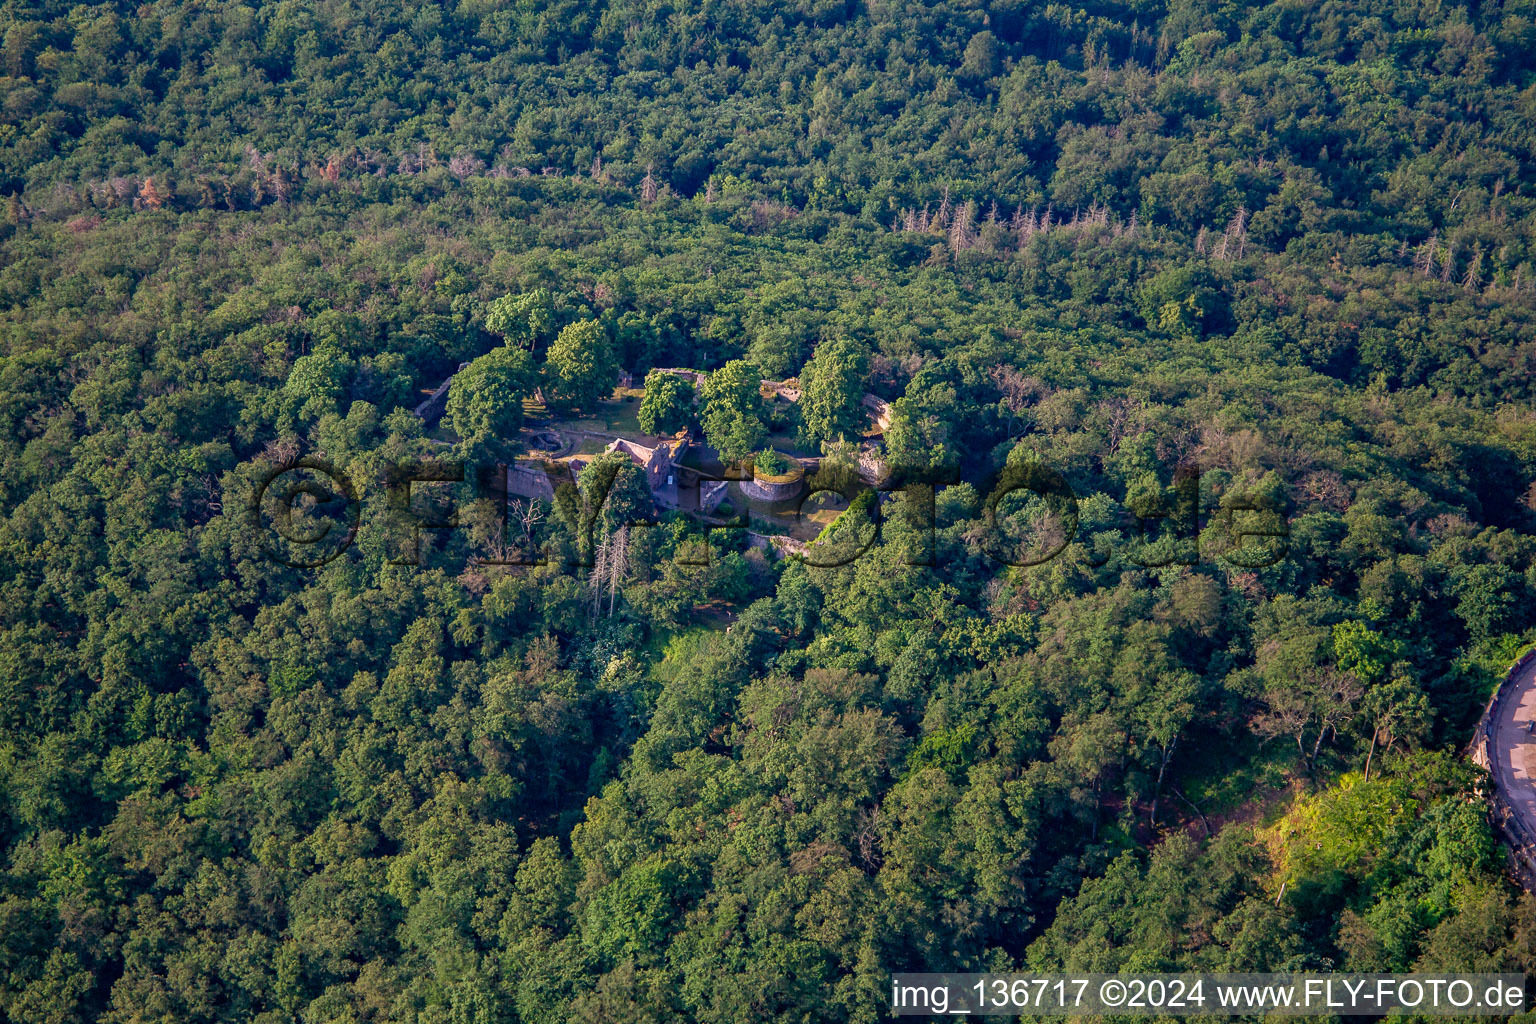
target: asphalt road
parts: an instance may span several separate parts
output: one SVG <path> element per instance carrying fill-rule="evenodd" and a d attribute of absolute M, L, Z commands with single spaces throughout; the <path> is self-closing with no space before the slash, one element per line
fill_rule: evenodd
<path fill-rule="evenodd" d="M 1490 756 L 1495 762 L 1490 767 L 1494 781 L 1505 800 L 1519 818 L 1529 834 L 1536 835 L 1536 734 L 1532 730 L 1536 717 L 1536 659 L 1531 659 L 1505 685 L 1491 733 Z"/>

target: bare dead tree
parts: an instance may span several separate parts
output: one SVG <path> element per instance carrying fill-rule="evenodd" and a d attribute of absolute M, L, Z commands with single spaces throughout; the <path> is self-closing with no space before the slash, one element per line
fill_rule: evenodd
<path fill-rule="evenodd" d="M 1326 669 L 1317 690 L 1320 697 L 1318 711 L 1319 731 L 1313 746 L 1309 766 L 1315 765 L 1316 759 L 1326 736 L 1331 734 L 1336 736 L 1338 728 L 1353 719 L 1358 712 L 1358 704 L 1364 692 L 1364 686 L 1351 674 Z"/>
<path fill-rule="evenodd" d="M 509 505 L 509 510 L 522 527 L 526 547 L 531 551 L 533 546 L 533 534 L 536 527 L 546 516 L 540 503 L 532 498 L 525 501 L 521 500 L 514 500 Z"/>
<path fill-rule="evenodd" d="M 976 234 L 974 228 L 975 203 L 968 202 L 957 207 L 949 233 L 949 243 L 952 250 L 958 252 L 972 248 L 976 243 Z"/>
<path fill-rule="evenodd" d="M 1255 728 L 1262 736 L 1290 735 L 1295 739 L 1301 758 L 1309 774 L 1313 770 L 1320 750 L 1329 736 L 1336 736 L 1338 729 L 1356 717 L 1364 688 L 1352 674 L 1327 668 L 1306 674 L 1293 685 L 1265 694 L 1266 711 L 1255 719 Z M 1309 750 L 1303 741 L 1309 727 L 1316 728 L 1316 733 Z"/>
<path fill-rule="evenodd" d="M 113 205 L 131 205 L 138 188 L 137 184 L 132 177 L 114 177 L 109 182 L 114 199 Z"/>
<path fill-rule="evenodd" d="M 879 868 L 882 861 L 879 822 L 879 806 L 872 808 L 861 808 L 856 812 L 854 837 L 857 850 L 857 856 L 867 872 L 873 873 Z"/>
<path fill-rule="evenodd" d="M 1158 805 L 1166 772 L 1176 748 L 1180 737 L 1176 732 L 1168 741 L 1159 747 L 1159 764 L 1152 801 L 1150 806 L 1149 823 L 1152 828 L 1156 829 Z"/>
<path fill-rule="evenodd" d="M 1235 253 L 1230 258 L 1240 258 L 1246 246 L 1246 228 L 1247 212 L 1245 207 L 1240 206 L 1233 219 L 1229 224 L 1224 234 L 1216 256 L 1220 260 L 1230 259 L 1228 253 L 1235 249 Z"/>
<path fill-rule="evenodd" d="M 600 608 L 604 584 L 608 573 L 608 563 L 609 547 L 606 537 L 597 547 L 589 581 L 592 594 L 592 603 L 591 618 L 595 623 Z"/>
<path fill-rule="evenodd" d="M 1451 281 L 1455 263 L 1456 242 L 1453 240 L 1444 248 L 1440 272 L 1440 280 L 1447 283 Z"/>
<path fill-rule="evenodd" d="M 486 166 L 484 161 L 472 153 L 460 153 L 453 156 L 448 163 L 448 170 L 461 181 L 482 174 Z"/>
<path fill-rule="evenodd" d="M 609 558 L 608 577 L 609 599 L 608 618 L 613 616 L 617 589 L 628 576 L 629 560 L 628 542 L 629 530 L 627 525 L 612 533 L 610 540 L 613 549 Z"/>
<path fill-rule="evenodd" d="M 1463 288 L 1468 291 L 1476 291 L 1480 288 L 1482 281 L 1482 271 L 1483 257 L 1481 244 L 1474 244 L 1466 272 L 1462 280 Z"/>
<path fill-rule="evenodd" d="M 1121 443 L 1129 436 L 1140 432 L 1143 419 L 1144 407 L 1140 399 L 1122 394 L 1106 400 L 1100 406 L 1106 417 L 1106 425 L 1109 442 L 1109 449 L 1111 453 L 1117 452 Z"/>
<path fill-rule="evenodd" d="M 1433 272 L 1439 245 L 1437 230 L 1421 245 L 1415 263 L 1415 267 L 1424 277 L 1429 277 Z"/>
<path fill-rule="evenodd" d="M 1027 375 L 1014 366 L 998 366 L 992 368 L 990 375 L 998 387 L 1010 412 L 1017 413 L 1036 402 L 1048 392 L 1048 388 L 1039 378 Z"/>
<path fill-rule="evenodd" d="M 1039 230 L 1040 221 L 1038 208 L 1033 207 L 1024 218 L 1018 229 L 1018 244 L 1020 248 L 1024 248 Z"/>

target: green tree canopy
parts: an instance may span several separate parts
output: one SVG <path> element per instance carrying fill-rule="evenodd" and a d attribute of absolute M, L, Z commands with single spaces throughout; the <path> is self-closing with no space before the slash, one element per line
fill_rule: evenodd
<path fill-rule="evenodd" d="M 799 376 L 801 396 L 799 404 L 805 436 L 814 441 L 835 441 L 859 437 L 868 416 L 861 403 L 865 378 L 869 369 L 869 355 L 864 346 L 848 338 L 836 338 L 821 343 Z"/>
<path fill-rule="evenodd" d="M 516 436 L 523 423 L 523 403 L 533 380 L 532 362 L 528 353 L 520 349 L 504 346 L 474 360 L 454 377 L 450 386 L 445 415 L 448 425 L 462 440 L 473 446 L 487 445 L 503 453 L 513 451 Z"/>
<path fill-rule="evenodd" d="M 770 476 L 779 476 L 789 472 L 793 465 L 790 459 L 780 452 L 772 448 L 767 448 L 757 453 L 754 463 L 757 469 Z"/>
<path fill-rule="evenodd" d="M 490 303 L 486 310 L 485 323 L 487 330 L 500 334 L 509 344 L 531 349 L 542 343 L 546 343 L 553 334 L 558 321 L 551 293 L 546 289 L 540 288 L 524 294 L 503 296 Z"/>
<path fill-rule="evenodd" d="M 695 397 L 695 390 L 691 382 L 681 376 L 652 370 L 645 377 L 645 391 L 638 414 L 638 421 L 642 430 L 649 434 L 669 434 L 685 428 L 692 422 Z"/>
<path fill-rule="evenodd" d="M 556 498 L 555 511 L 570 533 L 583 557 L 590 557 L 594 546 L 601 544 L 623 527 L 651 521 L 655 515 L 655 504 L 643 471 L 627 454 L 620 452 L 605 452 L 592 459 L 580 472 L 574 494 L 567 484 Z"/>
<path fill-rule="evenodd" d="M 550 347 L 544 373 L 544 396 L 552 411 L 590 410 L 610 395 L 617 381 L 618 366 L 607 332 L 598 321 L 588 319 L 570 324 L 563 329 Z"/>
<path fill-rule="evenodd" d="M 737 4 L 707 25 L 614 3 L 456 4 L 211 4 L 10 4 L 0 8 L 0 1020 L 417 1023 L 868 1022 L 889 1016 L 889 972 L 928 962 L 959 970 L 1533 970 L 1536 901 L 1510 880 L 1464 747 L 1505 665 L 1536 638 L 1536 69 L 1530 4 L 1186 4 Z M 381 481 L 394 464 L 441 462 L 444 449 L 410 410 L 424 387 L 470 359 L 452 410 L 468 453 L 516 438 L 517 394 L 544 387 L 556 411 L 605 412 L 609 367 L 723 366 L 701 404 L 726 455 L 748 455 L 803 421 L 829 441 L 816 483 L 851 494 L 855 392 L 842 338 L 869 346 L 866 388 L 896 400 L 883 442 L 888 469 L 953 466 L 964 484 L 855 498 L 802 562 L 678 511 L 643 529 L 652 493 L 633 459 L 604 454 L 569 486 L 528 474 L 506 504 L 425 480 L 411 491 L 419 541 Z M 359 483 L 355 542 L 313 570 L 274 562 L 312 528 L 348 532 L 344 479 Z M 1028 487 L 989 501 L 1008 466 L 1056 469 L 1079 497 L 1076 526 Z M 804 376 L 805 405 L 758 401 L 756 373 Z M 1000 565 L 1001 534 L 1058 558 L 1030 568 Z M 269 468 L 307 453 L 333 469 L 271 478 Z M 645 410 L 670 428 L 686 395 Z M 1188 504 L 1178 469 L 1203 473 Z"/>
<path fill-rule="evenodd" d="M 732 360 L 706 378 L 700 388 L 703 409 L 701 419 L 706 441 L 716 449 L 724 463 L 737 463 L 749 457 L 764 445 L 768 435 L 764 420 L 761 392 L 762 373 L 755 365 L 744 360 Z"/>
<path fill-rule="evenodd" d="M 354 368 L 353 361 L 335 347 L 326 346 L 295 360 L 285 386 L 287 392 L 307 401 L 314 398 L 335 400 L 343 395 Z"/>

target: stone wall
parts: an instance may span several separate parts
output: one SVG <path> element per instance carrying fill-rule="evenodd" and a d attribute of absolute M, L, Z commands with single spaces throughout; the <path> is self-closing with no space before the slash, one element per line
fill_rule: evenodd
<path fill-rule="evenodd" d="M 869 411 L 881 433 L 887 432 L 891 423 L 891 416 L 889 403 L 872 394 L 867 393 L 862 396 L 861 405 Z"/>
<path fill-rule="evenodd" d="M 690 368 L 672 367 L 670 368 L 654 368 L 654 372 L 682 377 L 696 386 L 702 383 L 707 374 Z"/>
<path fill-rule="evenodd" d="M 541 462 L 531 463 L 519 462 L 507 467 L 507 491 L 510 496 L 548 500 L 553 501 L 555 484 L 545 463 Z"/>
<path fill-rule="evenodd" d="M 726 496 L 728 489 L 728 483 L 722 479 L 715 481 L 705 481 L 700 484 L 698 503 L 700 511 L 707 514 L 714 511 L 719 506 Z"/>
<path fill-rule="evenodd" d="M 413 412 L 427 424 L 435 423 L 444 414 L 449 390 L 455 374 L 445 379 L 426 399 L 417 405 Z M 459 364 L 458 370 L 462 371 L 468 366 L 468 362 Z"/>
<path fill-rule="evenodd" d="M 799 496 L 805 486 L 803 471 L 797 471 L 780 476 L 769 476 L 758 472 L 754 467 L 753 479 L 740 481 L 739 485 L 743 494 L 753 501 L 769 503 L 791 500 Z"/>

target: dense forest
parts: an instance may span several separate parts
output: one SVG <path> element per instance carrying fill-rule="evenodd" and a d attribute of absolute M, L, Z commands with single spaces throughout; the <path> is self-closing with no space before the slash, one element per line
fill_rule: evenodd
<path fill-rule="evenodd" d="M 1532 0 L 1021 3 L 1017 0 L 457 3 L 0 1 L 0 1022 L 871 1022 L 883 1018 L 892 970 L 1536 970 L 1536 903 L 1509 882 L 1465 744 L 1505 665 L 1536 636 L 1536 10 Z M 846 461 L 863 391 L 892 403 L 881 451 L 889 464 L 959 482 L 853 504 L 885 521 L 878 543 L 844 565 L 819 568 L 650 506 L 633 465 L 618 457 L 507 524 L 475 481 L 391 487 L 393 467 L 453 457 L 478 466 L 513 457 L 529 399 L 578 414 L 606 397 L 622 371 L 643 382 L 649 430 L 693 428 L 735 459 L 785 430 Z M 356 540 L 324 565 L 285 564 L 249 514 L 263 482 L 301 458 L 334 467 L 357 491 Z M 1064 479 L 1076 496 L 1075 531 L 1045 497 L 990 498 L 1007 474 Z M 1230 539 L 1241 514 L 1285 521 L 1272 558 Z M 441 435 L 410 410 L 462 362 Z M 761 379 L 798 378 L 807 393 L 790 413 L 758 400 Z M 457 528 L 417 530 L 431 501 L 458 507 Z M 997 558 L 1003 534 L 1055 557 Z M 508 547 L 543 555 L 539 566 L 485 556 Z M 707 370 L 698 388 L 653 368 Z"/>

